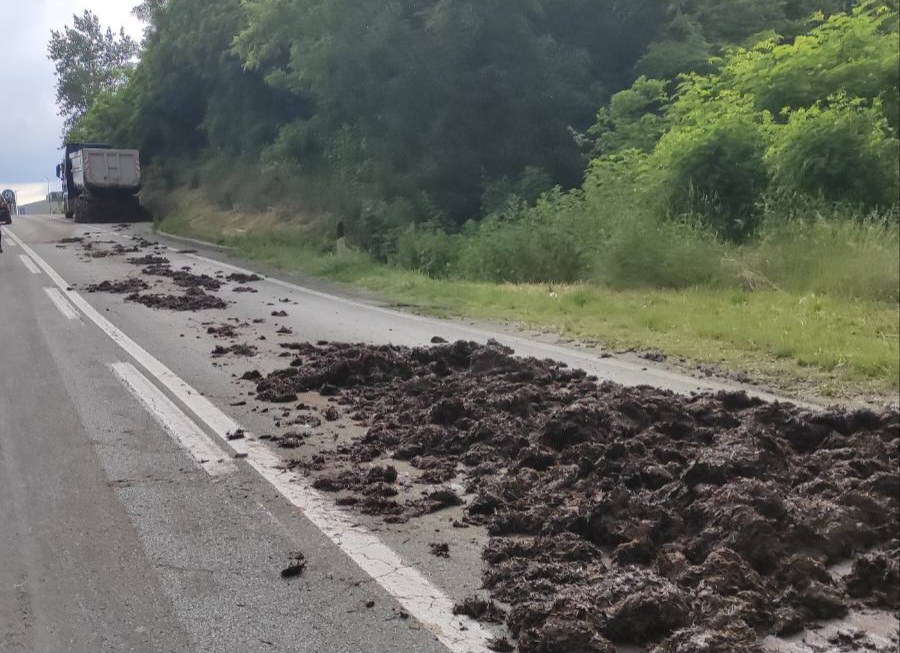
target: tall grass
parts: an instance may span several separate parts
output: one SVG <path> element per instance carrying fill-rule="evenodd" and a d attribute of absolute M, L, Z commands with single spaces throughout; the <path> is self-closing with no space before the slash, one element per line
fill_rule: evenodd
<path fill-rule="evenodd" d="M 395 264 L 439 278 L 454 277 L 477 281 L 524 283 L 594 283 L 617 289 L 656 288 L 678 289 L 708 287 L 828 294 L 850 298 L 896 303 L 900 298 L 900 229 L 895 215 L 861 215 L 849 209 L 810 207 L 804 212 L 769 206 L 755 238 L 743 246 L 722 241 L 695 220 L 660 219 L 634 205 L 623 204 L 579 192 L 550 194 L 532 207 L 519 207 L 492 216 L 458 235 L 412 228 L 400 237 Z"/>
<path fill-rule="evenodd" d="M 724 262 L 729 248 L 695 223 L 660 221 L 644 218 L 625 223 L 612 230 L 608 238 L 594 254 L 594 280 L 611 288 L 638 288 L 642 287 L 677 288 L 728 284 Z"/>
<path fill-rule="evenodd" d="M 896 222 L 888 218 L 874 216 L 858 220 L 769 220 L 764 227 L 758 241 L 742 251 L 742 265 L 778 288 L 791 291 L 838 295 L 850 298 L 862 298 L 895 303 L 900 299 L 900 232 Z"/>

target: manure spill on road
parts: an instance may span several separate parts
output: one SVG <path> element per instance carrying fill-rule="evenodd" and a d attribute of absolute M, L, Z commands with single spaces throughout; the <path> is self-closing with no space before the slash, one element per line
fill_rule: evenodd
<path fill-rule="evenodd" d="M 188 288 L 182 295 L 164 294 L 130 294 L 124 300 L 131 302 L 139 303 L 150 308 L 171 310 L 181 312 L 214 309 L 227 309 L 230 304 L 216 296 L 207 294 L 201 288 Z"/>
<path fill-rule="evenodd" d="M 149 285 L 141 279 L 135 278 L 126 278 L 128 279 L 114 281 L 106 280 L 98 284 L 92 284 L 86 287 L 87 292 L 92 293 L 102 292 L 116 294 L 135 293 L 149 289 Z"/>
<path fill-rule="evenodd" d="M 227 281 L 234 282 L 240 284 L 245 284 L 260 281 L 264 278 L 256 274 L 234 273 L 230 273 L 226 278 Z"/>
<path fill-rule="evenodd" d="M 167 266 L 171 263 L 169 259 L 163 256 L 157 255 L 145 255 L 140 257 L 133 257 L 126 259 L 126 262 L 132 265 L 141 266 Z"/>
<path fill-rule="evenodd" d="M 130 253 L 138 253 L 149 248 L 156 252 L 127 258 L 126 263 L 141 267 L 141 275 L 146 278 L 156 277 L 169 279 L 175 286 L 185 290 L 182 294 L 159 293 L 141 294 L 151 287 L 144 279 L 132 277 L 116 280 L 107 280 L 87 287 L 87 291 L 93 293 L 99 292 L 126 294 L 125 300 L 152 308 L 184 312 L 228 309 L 228 301 L 207 293 L 219 291 L 223 283 L 207 274 L 194 274 L 188 266 L 177 270 L 171 267 L 171 260 L 157 253 L 163 249 L 156 243 L 140 238 L 131 247 L 104 241 L 91 240 L 89 236 L 61 239 L 61 243 L 80 243 L 86 260 Z M 113 244 L 112 249 L 100 249 L 95 246 L 102 244 Z"/>
<path fill-rule="evenodd" d="M 452 508 L 453 527 L 480 526 L 488 530 L 483 583 L 491 598 L 471 597 L 457 606 L 459 613 L 508 626 L 510 638 L 493 640 L 492 648 L 530 653 L 606 653 L 628 644 L 657 653 L 740 653 L 759 650 L 762 637 L 786 637 L 862 610 L 900 610 L 900 474 L 898 470 L 900 419 L 897 409 L 812 412 L 786 404 L 769 404 L 737 392 L 687 397 L 647 387 L 631 388 L 605 383 L 552 361 L 518 358 L 500 344 L 447 343 L 436 337 L 433 347 L 414 348 L 286 341 L 261 351 L 246 343 L 215 347 L 211 357 L 255 357 L 263 368 L 283 355 L 291 364 L 270 374 L 251 369 L 238 378 L 255 385 L 259 413 L 269 414 L 282 434 L 259 437 L 292 454 L 285 465 L 309 476 L 313 486 L 347 508 L 395 525 Z M 244 285 L 260 279 L 254 275 L 196 275 L 187 267 L 175 271 L 159 251 L 126 260 L 141 269 L 142 278 L 103 281 L 88 291 L 130 293 L 125 299 L 154 308 L 183 311 L 229 308 L 230 304 L 214 294 L 226 281 Z M 890 650 L 899 644 L 896 635 L 888 647 L 858 631 L 825 636 L 832 650 Z M 366 431 L 360 436 L 320 447 L 314 429 L 347 416 Z M 246 336 L 235 329 L 266 322 L 245 317 L 235 325 L 204 322 L 208 337 L 233 339 Z M 170 281 L 183 294 L 147 294 L 151 277 Z M 333 402 L 314 410 L 298 401 L 306 393 L 317 393 Z M 424 491 L 410 495 L 408 477 L 398 478 L 398 467 L 411 470 Z M 432 556 L 454 560 L 447 542 L 432 542 Z M 85 256 L 105 251 L 82 239 Z M 292 329 L 275 324 L 274 335 L 291 335 Z M 287 317 L 287 311 L 271 310 L 272 317 Z"/>
<path fill-rule="evenodd" d="M 214 357 L 219 357 L 231 354 L 232 355 L 244 357 L 254 357 L 257 353 L 257 348 L 248 344 L 236 344 L 229 346 L 216 346 L 211 354 Z"/>
<path fill-rule="evenodd" d="M 171 279 L 175 285 L 185 288 L 201 288 L 208 291 L 217 291 L 221 289 L 222 283 L 211 276 L 204 274 L 195 274 L 186 269 L 174 270 L 168 265 L 157 265 L 159 264 L 146 267 L 142 269 L 142 274 L 146 276 L 152 276 L 165 277 Z"/>
<path fill-rule="evenodd" d="M 394 458 L 419 471 L 421 483 L 448 483 L 461 477 L 466 487 L 465 522 L 485 526 L 491 538 L 485 552 L 484 587 L 509 609 L 503 616 L 520 652 L 530 653 L 610 652 L 622 644 L 640 645 L 656 653 L 744 652 L 757 650 L 762 635 L 790 635 L 863 607 L 898 610 L 900 544 L 898 521 L 900 418 L 897 411 L 806 411 L 787 404 L 768 404 L 738 392 L 685 397 L 647 387 L 627 388 L 595 379 L 552 361 L 517 358 L 499 344 L 456 343 L 423 348 L 337 344 L 293 344 L 291 366 L 255 380 L 259 401 L 286 403 L 309 391 L 336 398 L 343 411 L 368 430 L 351 444 L 298 464 L 320 491 L 340 493 L 338 503 L 395 523 L 464 502 L 448 484 L 416 500 L 397 500 L 395 468 L 370 462 Z M 466 614 L 482 612 L 473 602 L 459 607 Z M 838 563 L 850 569 L 844 576 L 832 572 Z M 483 613 L 497 620 L 497 610 L 485 608 Z"/>

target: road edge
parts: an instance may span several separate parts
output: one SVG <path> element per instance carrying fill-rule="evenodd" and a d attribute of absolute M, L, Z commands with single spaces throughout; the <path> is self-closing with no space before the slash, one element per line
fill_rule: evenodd
<path fill-rule="evenodd" d="M 235 248 L 210 242 L 204 240 L 175 235 L 158 229 L 152 229 L 153 235 L 161 239 L 171 241 L 185 245 L 200 247 L 225 254 L 233 254 L 236 252 Z"/>

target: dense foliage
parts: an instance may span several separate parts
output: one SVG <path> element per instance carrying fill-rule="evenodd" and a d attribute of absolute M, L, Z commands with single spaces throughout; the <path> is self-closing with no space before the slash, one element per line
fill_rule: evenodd
<path fill-rule="evenodd" d="M 456 268 L 473 277 L 524 281 L 597 279 L 610 283 L 680 286 L 714 283 L 757 283 L 734 265 L 742 257 L 722 247 L 724 242 L 763 241 L 775 256 L 789 251 L 776 248 L 774 234 L 792 240 L 792 257 L 802 250 L 802 234 L 807 233 L 809 247 L 822 244 L 836 267 L 841 267 L 831 238 L 818 238 L 823 232 L 841 233 L 847 240 L 848 253 L 857 233 L 872 246 L 870 259 L 843 269 L 856 277 L 834 284 L 867 294 L 858 281 L 867 277 L 878 296 L 897 298 L 897 256 L 896 251 L 897 204 L 900 193 L 900 142 L 897 137 L 898 92 L 900 69 L 896 11 L 868 3 L 849 12 L 819 17 L 809 32 L 792 39 L 765 38 L 751 47 L 728 50 L 711 73 L 682 75 L 677 83 L 639 77 L 631 88 L 614 95 L 591 130 L 594 157 L 582 189 L 547 195 L 535 205 L 496 212 L 473 229 L 459 246 Z M 811 226 L 810 221 L 856 221 L 851 227 Z M 825 272 L 804 256 L 810 276 Z M 784 224 L 799 220 L 807 224 L 802 231 Z M 774 266 L 758 261 L 757 270 Z M 422 238 L 430 246 L 433 234 Z"/>
<path fill-rule="evenodd" d="M 140 147 L 167 184 L 201 186 L 226 208 L 289 203 L 330 212 L 344 221 L 352 241 L 380 257 L 436 275 L 452 273 L 518 281 L 608 278 L 611 270 L 638 265 L 648 269 L 645 281 L 681 284 L 707 280 L 719 273 L 702 263 L 724 241 L 747 242 L 772 217 L 808 213 L 843 215 L 892 214 L 898 197 L 898 58 L 896 9 L 881 2 L 814 0 L 425 0 L 410 3 L 320 0 L 145 0 L 136 11 L 149 22 L 140 62 L 124 87 L 102 92 L 71 135 Z"/>

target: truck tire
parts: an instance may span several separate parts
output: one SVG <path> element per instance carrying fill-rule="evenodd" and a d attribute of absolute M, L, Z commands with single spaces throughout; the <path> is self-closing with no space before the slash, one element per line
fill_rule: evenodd
<path fill-rule="evenodd" d="M 89 218 L 88 215 L 88 206 L 84 196 L 79 196 L 75 202 L 74 212 L 73 216 L 76 223 L 82 224 L 88 222 Z"/>

